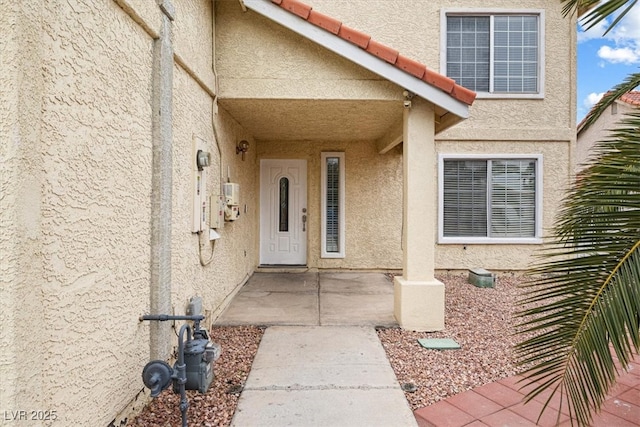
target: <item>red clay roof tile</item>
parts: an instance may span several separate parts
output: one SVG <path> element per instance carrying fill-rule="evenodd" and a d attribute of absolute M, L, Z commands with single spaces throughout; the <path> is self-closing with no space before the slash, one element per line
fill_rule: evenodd
<path fill-rule="evenodd" d="M 279 6 L 285 9 L 306 20 L 308 19 L 312 7 L 308 5 L 297 0 L 281 0 Z"/>
<path fill-rule="evenodd" d="M 620 97 L 620 100 L 625 102 L 631 105 L 640 106 L 640 91 L 630 91 Z"/>
<path fill-rule="evenodd" d="M 467 104 L 467 105 L 471 105 L 474 101 L 476 97 L 476 93 L 473 91 L 460 85 L 455 84 L 453 88 L 451 94 L 453 96 L 460 101 Z"/>
<path fill-rule="evenodd" d="M 412 74 L 417 78 L 422 79 L 426 71 L 426 66 L 419 62 L 409 58 L 403 55 L 399 54 L 396 61 L 395 65 L 406 72 Z"/>
<path fill-rule="evenodd" d="M 308 20 L 311 23 L 332 33 L 337 35 L 339 31 L 342 24 L 340 21 L 327 15 L 321 13 L 314 10 L 311 10 Z"/>
<path fill-rule="evenodd" d="M 364 49 L 366 49 L 369 43 L 371 36 L 356 30 L 344 25 L 342 25 L 339 31 L 338 36 Z"/>
<path fill-rule="evenodd" d="M 422 80 L 448 93 L 452 93 L 453 89 L 456 85 L 454 80 L 447 77 L 430 69 L 426 69 L 424 76 L 423 75 Z"/>
<path fill-rule="evenodd" d="M 392 64 L 395 64 L 398 56 L 398 51 L 391 48 L 385 45 L 374 40 L 370 40 L 369 44 L 366 51 Z"/>
<path fill-rule="evenodd" d="M 371 36 L 342 24 L 339 20 L 312 10 L 312 7 L 298 0 L 269 0 L 273 3 L 286 10 L 331 33 L 364 49 L 371 54 L 418 78 L 427 83 L 440 89 L 459 101 L 471 106 L 475 99 L 476 93 L 455 83 L 455 81 L 441 74 L 429 69 L 423 64 L 400 54 L 395 50 L 383 44 L 371 39 Z M 640 91 L 639 96 L 632 103 L 637 101 L 640 106 Z"/>

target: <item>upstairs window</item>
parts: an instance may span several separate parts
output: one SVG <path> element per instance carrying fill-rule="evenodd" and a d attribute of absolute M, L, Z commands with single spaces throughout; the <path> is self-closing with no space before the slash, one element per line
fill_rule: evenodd
<path fill-rule="evenodd" d="M 446 11 L 444 15 L 445 36 L 443 57 L 446 75 L 465 87 L 486 96 L 515 95 L 522 97 L 542 95 L 542 80 L 541 75 L 543 51 L 542 47 L 541 26 L 542 17 L 541 12 L 531 13 L 499 13 L 454 12 Z"/>

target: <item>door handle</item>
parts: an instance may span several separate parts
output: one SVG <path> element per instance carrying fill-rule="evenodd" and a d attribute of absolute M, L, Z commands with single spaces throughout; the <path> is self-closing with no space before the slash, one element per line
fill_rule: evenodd
<path fill-rule="evenodd" d="M 302 215 L 303 232 L 306 231 L 306 225 L 307 219 L 307 215 L 305 214 L 306 215 Z"/>

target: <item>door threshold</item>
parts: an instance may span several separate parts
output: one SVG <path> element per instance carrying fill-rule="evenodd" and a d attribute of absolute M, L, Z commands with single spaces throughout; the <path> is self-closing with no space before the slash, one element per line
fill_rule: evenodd
<path fill-rule="evenodd" d="M 300 273 L 304 272 L 317 271 L 317 269 L 311 269 L 306 265 L 287 265 L 265 264 L 261 264 L 256 268 L 256 272 L 284 273 Z"/>

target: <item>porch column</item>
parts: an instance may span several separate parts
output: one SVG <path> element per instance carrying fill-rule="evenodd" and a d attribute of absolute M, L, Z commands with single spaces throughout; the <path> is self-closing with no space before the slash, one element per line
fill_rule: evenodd
<path fill-rule="evenodd" d="M 394 312 L 396 319 L 403 329 L 421 331 L 432 331 L 444 329 L 444 284 L 434 278 L 437 225 L 437 163 L 435 145 L 435 120 L 433 106 L 422 98 L 414 97 L 410 108 L 405 108 L 403 128 L 403 275 L 394 279 Z"/>

